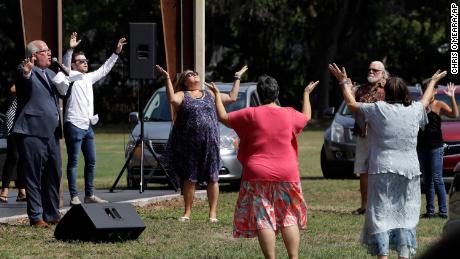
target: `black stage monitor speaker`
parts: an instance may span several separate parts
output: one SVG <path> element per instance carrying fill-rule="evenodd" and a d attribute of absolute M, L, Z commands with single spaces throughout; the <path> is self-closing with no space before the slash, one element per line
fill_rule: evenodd
<path fill-rule="evenodd" d="M 128 40 L 130 48 L 130 79 L 155 79 L 154 65 L 156 64 L 156 23 L 129 23 L 129 38 Z"/>
<path fill-rule="evenodd" d="M 72 240 L 77 240 L 97 242 L 113 242 L 137 239 L 146 227 L 136 212 L 132 205 L 124 203 L 101 203 L 99 204 L 83 204 L 74 206 L 65 214 L 56 227 L 54 235 L 56 239 L 65 241 Z"/>

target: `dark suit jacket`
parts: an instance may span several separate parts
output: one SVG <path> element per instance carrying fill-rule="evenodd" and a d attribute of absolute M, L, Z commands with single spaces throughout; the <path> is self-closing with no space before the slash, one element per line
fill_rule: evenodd
<path fill-rule="evenodd" d="M 26 135 L 46 138 L 54 136 L 61 137 L 61 132 L 59 118 L 59 105 L 58 92 L 51 80 L 56 74 L 50 69 L 45 69 L 45 72 L 48 77 L 46 80 L 41 68 L 34 66 L 29 79 L 27 79 L 23 76 L 22 65 L 17 68 L 16 89 L 18 101 L 18 106 L 16 114 L 15 124 L 13 128 L 13 132 Z"/>

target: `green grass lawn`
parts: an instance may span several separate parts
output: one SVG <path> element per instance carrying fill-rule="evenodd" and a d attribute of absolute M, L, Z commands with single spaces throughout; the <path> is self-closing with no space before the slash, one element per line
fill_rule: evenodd
<path fill-rule="evenodd" d="M 138 240 L 120 243 L 101 243 L 97 244 L 80 242 L 67 243 L 55 240 L 53 236 L 54 228 L 46 229 L 34 229 L 26 225 L 0 225 L 0 258 L 38 258 L 46 257 L 61 258 L 68 257 L 95 258 L 99 257 L 106 258 L 262 258 L 257 239 L 233 239 L 232 234 L 232 226 L 233 212 L 237 196 L 237 192 L 232 192 L 228 186 L 222 185 L 219 200 L 219 223 L 211 224 L 207 222 L 207 201 L 196 201 L 190 224 L 176 221 L 182 211 L 182 200 L 175 200 L 151 205 L 137 210 L 147 227 Z M 304 131 L 299 140 L 299 156 L 303 190 L 308 206 L 308 229 L 301 232 L 300 258 L 373 258 L 366 255 L 366 250 L 358 243 L 364 217 L 351 215 L 351 211 L 359 206 L 359 183 L 357 179 L 337 180 L 327 180 L 322 177 L 319 160 L 323 134 L 321 130 Z M 97 188 L 109 188 L 118 174 L 124 162 L 124 146 L 127 140 L 127 134 L 104 132 L 99 130 L 96 137 L 97 147 L 97 174 L 95 183 Z M 422 253 L 426 248 L 440 237 L 444 220 L 440 219 L 421 219 L 417 228 L 418 254 Z M 277 245 L 277 258 L 288 258 L 279 235 Z M 122 188 L 126 186 L 125 176 L 117 187 Z M 82 188 L 82 172 L 80 167 L 79 180 L 80 191 Z M 150 189 L 156 185 L 149 185 Z"/>

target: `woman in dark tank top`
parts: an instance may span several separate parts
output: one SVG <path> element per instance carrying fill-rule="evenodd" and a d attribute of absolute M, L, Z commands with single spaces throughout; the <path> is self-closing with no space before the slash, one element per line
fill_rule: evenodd
<path fill-rule="evenodd" d="M 455 98 L 455 86 L 450 82 L 444 91 L 446 95 L 451 98 L 452 108 L 443 101 L 439 101 L 434 98 L 437 90 L 434 89 L 430 104 L 427 109 L 428 123 L 424 129 L 420 129 L 418 136 L 417 150 L 420 165 L 420 169 L 423 175 L 425 192 L 426 192 L 426 213 L 421 217 L 430 218 L 436 217 L 434 204 L 435 192 L 438 197 L 439 217 L 447 218 L 446 193 L 442 176 L 443 168 L 443 157 L 444 151 L 441 127 L 441 117 L 443 115 L 454 118 L 458 117 L 459 113 Z M 424 81 L 422 88 L 423 93 L 427 86 L 428 81 Z"/>

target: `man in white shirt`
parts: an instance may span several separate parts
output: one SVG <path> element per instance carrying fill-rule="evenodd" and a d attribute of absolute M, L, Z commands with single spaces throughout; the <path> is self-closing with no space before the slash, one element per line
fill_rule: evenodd
<path fill-rule="evenodd" d="M 81 40 L 77 40 L 77 32 L 71 34 L 70 43 L 70 48 L 66 53 L 64 57 L 64 65 L 71 68 L 68 78 L 61 72 L 53 79 L 61 95 L 68 90 L 64 114 L 64 133 L 68 156 L 67 169 L 67 177 L 71 199 L 69 204 L 76 205 L 81 203 L 79 198 L 76 184 L 78 163 L 81 149 L 84 156 L 85 164 L 84 171 L 85 193 L 84 203 L 100 203 L 107 202 L 94 195 L 94 188 L 93 184 L 96 160 L 94 134 L 92 126 L 98 122 L 98 115 L 94 115 L 93 88 L 93 84 L 100 80 L 108 74 L 116 62 L 121 51 L 126 42 L 124 37 L 119 40 L 115 51 L 103 65 L 95 71 L 88 73 L 88 60 L 83 52 L 79 52 L 73 53 L 73 49 L 78 46 Z"/>

